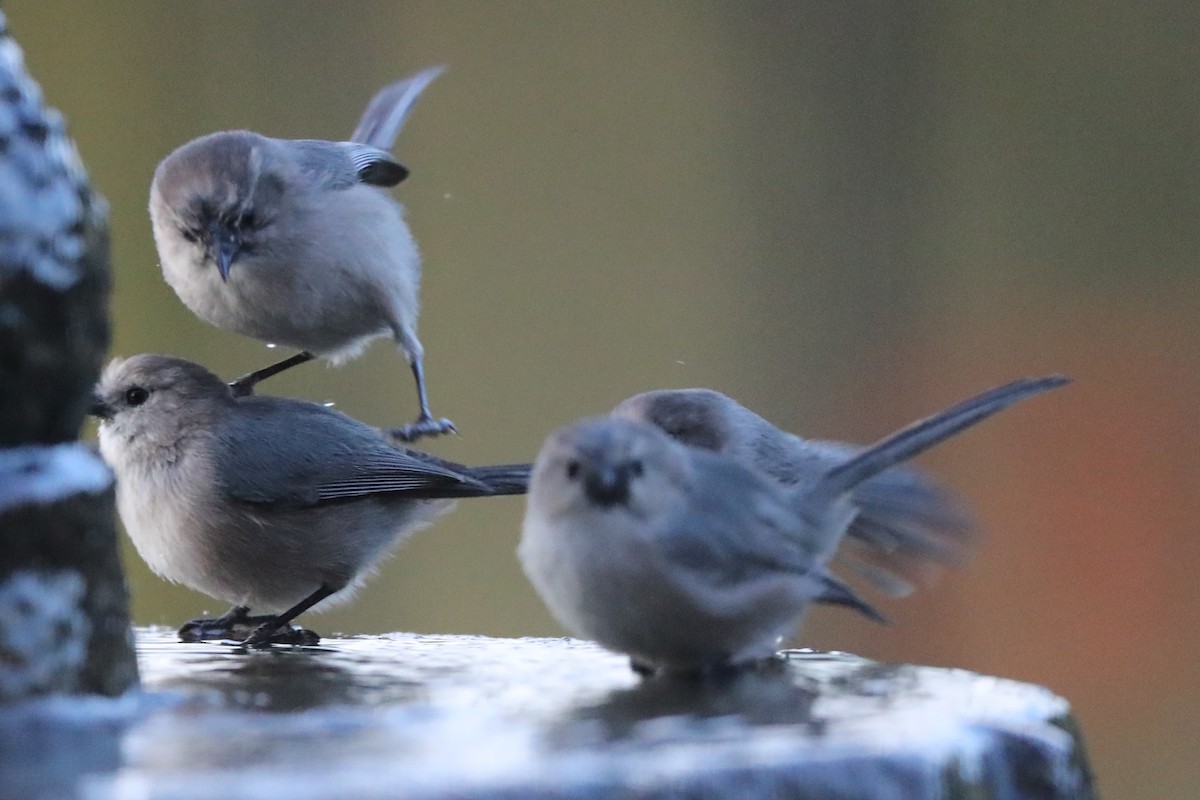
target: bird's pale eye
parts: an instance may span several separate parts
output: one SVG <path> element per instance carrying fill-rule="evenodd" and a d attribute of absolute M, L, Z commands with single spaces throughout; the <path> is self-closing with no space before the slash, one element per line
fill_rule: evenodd
<path fill-rule="evenodd" d="M 125 391 L 125 401 L 130 406 L 139 406 L 146 402 L 150 394 L 149 390 L 141 386 L 134 386 Z"/>
<path fill-rule="evenodd" d="M 576 460 L 572 460 L 567 463 L 566 472 L 568 479 L 573 480 L 578 476 L 580 469 L 580 463 Z"/>

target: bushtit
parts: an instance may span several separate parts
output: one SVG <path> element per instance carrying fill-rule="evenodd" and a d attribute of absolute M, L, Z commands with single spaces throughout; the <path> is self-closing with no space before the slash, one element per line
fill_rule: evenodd
<path fill-rule="evenodd" d="M 852 488 L 847 498 L 858 512 L 847 530 L 846 547 L 838 554 L 841 560 L 892 596 L 905 596 L 935 573 L 939 564 L 959 564 L 964 560 L 974 526 L 961 500 L 912 468 L 900 466 L 881 472 Z M 708 389 L 647 391 L 621 402 L 612 415 L 653 425 L 685 445 L 721 453 L 787 487 L 806 485 L 859 454 L 862 448 L 837 442 L 808 440 L 781 430 L 724 394 Z"/>
<path fill-rule="evenodd" d="M 146 354 L 109 364 L 98 383 L 92 412 L 100 417 L 100 452 L 116 474 L 118 511 L 139 553 L 156 574 L 233 604 L 234 608 L 220 619 L 191 621 L 179 631 L 183 639 L 226 638 L 247 625 L 258 624 L 245 641 L 252 645 L 291 640 L 290 620 L 320 602 L 326 607 L 349 597 L 370 570 L 400 541 L 450 508 L 454 498 L 525 493 L 530 464 L 469 468 L 395 445 L 380 431 L 318 404 L 267 396 L 237 396 L 218 377 L 197 364 L 174 357 Z M 250 618 L 250 608 L 273 614 Z"/>
<path fill-rule="evenodd" d="M 420 262 L 416 245 L 403 217 L 403 208 L 386 192 L 409 174 L 388 152 L 415 100 L 442 69 L 434 67 L 385 88 L 374 97 L 348 142 L 274 139 L 247 131 L 218 132 L 196 139 L 175 150 L 158 165 L 151 187 L 149 210 L 164 277 L 189 309 L 214 326 L 300 350 L 299 354 L 237 379 L 233 384 L 236 394 L 251 394 L 255 383 L 318 356 L 336 364 L 358 356 L 373 339 L 390 335 L 404 353 L 415 379 L 419 402 L 418 420 L 393 432 L 404 441 L 454 431 L 453 423 L 430 415 L 423 371 L 423 349 L 416 335 Z"/>
<path fill-rule="evenodd" d="M 694 671 L 739 664 L 769 656 L 794 627 L 810 602 L 822 600 L 850 605 L 875 617 L 871 609 L 829 573 L 825 564 L 858 512 L 849 494 L 866 480 L 1022 399 L 1065 383 L 1056 376 L 1001 386 L 905 428 L 852 457 L 787 487 L 727 456 L 681 444 L 651 425 L 611 416 L 571 425 L 549 436 L 534 465 L 519 552 L 525 572 L 553 614 L 568 631 L 630 656 L 637 671 Z"/>

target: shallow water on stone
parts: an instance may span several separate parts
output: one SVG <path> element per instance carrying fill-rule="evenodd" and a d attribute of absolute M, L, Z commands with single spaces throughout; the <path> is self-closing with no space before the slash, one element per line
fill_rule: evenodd
<path fill-rule="evenodd" d="M 1048 721 L 1066 714 L 1067 704 L 1042 688 L 955 671 L 879 664 L 847 655 L 796 652 L 761 669 L 707 680 L 640 680 L 624 660 L 582 641 L 398 634 L 325 640 L 317 647 L 249 651 L 224 643 L 184 644 L 164 629 L 141 629 L 137 636 L 143 691 L 117 700 L 57 698 L 0 709 L 0 798 L 166 798 L 518 796 L 551 788 L 556 796 L 592 796 L 615 781 L 648 787 L 697 779 L 746 781 L 782 768 L 823 771 L 834 782 L 866 778 L 842 763 L 885 751 L 908 759 L 915 781 L 939 786 L 943 776 L 927 767 L 948 754 L 963 764 L 981 763 L 996 730 L 1013 731 L 1048 752 L 1071 753 L 1070 735 Z"/>

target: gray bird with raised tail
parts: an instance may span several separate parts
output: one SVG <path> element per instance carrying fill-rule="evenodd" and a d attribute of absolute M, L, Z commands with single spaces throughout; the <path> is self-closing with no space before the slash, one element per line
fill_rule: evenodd
<path fill-rule="evenodd" d="M 240 378 L 232 384 L 238 394 L 251 394 L 257 382 L 311 359 L 322 358 L 337 364 L 356 357 L 377 337 L 392 337 L 403 353 L 415 378 L 419 407 L 417 420 L 392 432 L 405 441 L 454 431 L 451 421 L 432 417 L 427 397 L 422 346 L 417 337 L 421 259 L 400 205 L 387 190 L 406 178 L 409 171 L 388 152 L 416 100 L 442 69 L 433 67 L 382 89 L 371 101 L 349 141 L 285 140 L 242 130 L 213 133 L 180 146 L 159 164 L 151 185 L 149 209 L 163 275 L 186 306 L 200 318 L 221 328 L 302 352 Z"/>

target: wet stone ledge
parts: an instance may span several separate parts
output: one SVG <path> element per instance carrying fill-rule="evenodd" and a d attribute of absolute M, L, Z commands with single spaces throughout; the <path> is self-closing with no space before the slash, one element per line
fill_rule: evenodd
<path fill-rule="evenodd" d="M 179 644 L 171 631 L 141 629 L 137 636 L 144 691 L 115 699 L 44 698 L 0 709 L 0 798 L 290 798 L 709 798 L 1086 798 L 1094 796 L 1084 751 L 1066 701 L 1040 687 L 955 670 L 880 664 L 849 655 L 796 652 L 763 669 L 707 681 L 639 680 L 622 659 L 579 641 L 400 634 L 327 640 L 320 647 L 244 652 L 223 644 Z"/>

